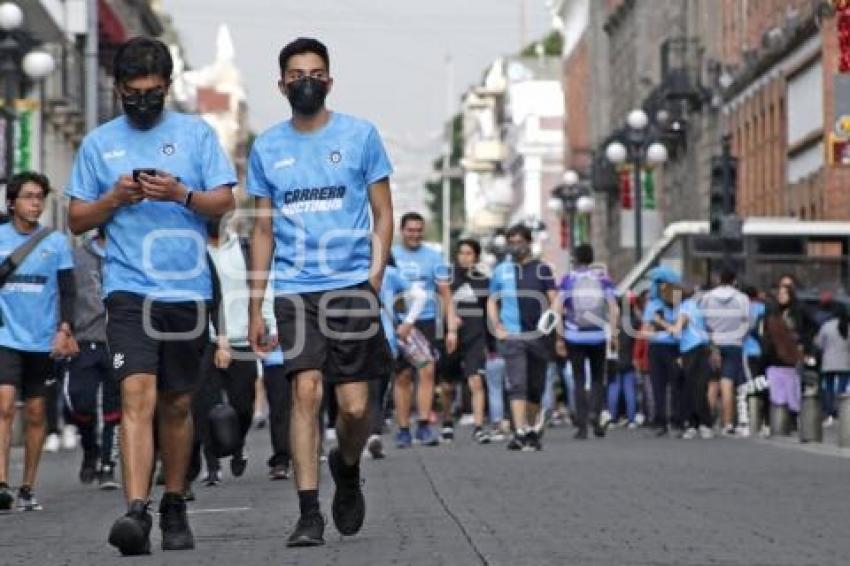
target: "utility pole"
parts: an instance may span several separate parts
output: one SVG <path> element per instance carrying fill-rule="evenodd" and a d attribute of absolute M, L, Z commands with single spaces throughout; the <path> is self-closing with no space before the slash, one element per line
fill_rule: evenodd
<path fill-rule="evenodd" d="M 98 32 L 98 0 L 87 0 L 87 31 L 85 49 L 85 125 L 87 133 L 91 131 L 98 125 L 98 45 L 99 41 Z"/>

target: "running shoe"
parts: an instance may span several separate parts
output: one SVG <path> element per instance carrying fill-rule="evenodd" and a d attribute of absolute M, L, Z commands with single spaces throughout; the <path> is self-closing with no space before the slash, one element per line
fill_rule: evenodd
<path fill-rule="evenodd" d="M 130 505 L 127 513 L 116 521 L 111 528 L 108 540 L 109 544 L 118 548 L 122 555 L 129 556 L 151 554 L 150 534 L 152 523 L 152 517 L 148 510 L 148 503 L 141 500 L 135 500 Z"/>
<path fill-rule="evenodd" d="M 114 467 L 112 464 L 102 464 L 101 469 L 98 475 L 98 485 L 101 490 L 109 491 L 118 489 L 121 485 L 116 481 Z"/>
<path fill-rule="evenodd" d="M 343 536 L 350 536 L 359 532 L 362 527 L 365 518 L 366 506 L 361 487 L 360 469 L 359 463 L 353 468 L 346 466 L 340 451 L 335 448 L 330 452 L 328 461 L 331 474 L 336 486 L 332 504 L 332 518 L 337 529 Z"/>
<path fill-rule="evenodd" d="M 412 445 L 412 437 L 409 429 L 400 429 L 396 434 L 395 439 L 395 443 L 397 448 L 401 449 L 410 448 Z"/>
<path fill-rule="evenodd" d="M 382 440 L 380 435 L 371 435 L 367 442 L 367 450 L 371 457 L 376 460 L 381 459 L 385 457 Z"/>
<path fill-rule="evenodd" d="M 429 424 L 421 424 L 417 427 L 416 434 L 416 442 L 425 446 L 436 446 L 439 444 L 439 440 L 432 428 Z"/>
<path fill-rule="evenodd" d="M 532 430 L 527 433 L 526 438 L 522 451 L 527 452 L 531 452 L 542 451 L 542 437 L 536 430 Z"/>
<path fill-rule="evenodd" d="M 93 483 L 97 476 L 97 453 L 86 453 L 84 456 L 79 473 L 79 479 L 82 484 L 87 485 Z"/>
<path fill-rule="evenodd" d="M 185 502 L 192 502 L 196 500 L 196 496 L 192 488 L 189 485 L 184 491 L 182 495 Z"/>
<path fill-rule="evenodd" d="M 742 438 L 748 438 L 750 435 L 749 425 L 739 425 L 735 431 L 735 436 Z"/>
<path fill-rule="evenodd" d="M 508 450 L 515 451 L 519 451 L 523 450 L 526 444 L 527 440 L 527 435 L 523 433 L 517 432 L 512 435 L 511 439 L 506 446 Z"/>
<path fill-rule="evenodd" d="M 492 442 L 504 442 L 506 438 L 505 433 L 498 427 L 492 427 L 488 435 Z"/>
<path fill-rule="evenodd" d="M 72 425 L 64 425 L 62 432 L 61 442 L 63 450 L 75 450 L 77 446 L 78 441 L 77 430 L 76 426 Z"/>
<path fill-rule="evenodd" d="M 54 453 L 58 452 L 61 447 L 61 440 L 59 434 L 53 433 L 47 436 L 44 446 L 44 450 L 48 452 Z"/>
<path fill-rule="evenodd" d="M 161 500 L 159 509 L 160 519 L 160 528 L 162 532 L 162 551 L 177 550 L 189 550 L 194 548 L 194 537 L 188 522 L 186 502 L 182 493 L 165 493 Z"/>
<path fill-rule="evenodd" d="M 686 440 L 692 440 L 697 438 L 698 434 L 697 429 L 693 427 L 689 427 L 681 434 L 681 439 Z"/>
<path fill-rule="evenodd" d="M 728 425 L 722 429 L 722 436 L 727 437 L 734 437 L 736 432 L 734 426 L 732 425 Z"/>
<path fill-rule="evenodd" d="M 443 441 L 449 443 L 453 442 L 454 438 L 454 426 L 450 423 L 445 423 L 442 428 L 441 432 L 441 436 Z"/>
<path fill-rule="evenodd" d="M 244 454 L 241 450 L 231 458 L 230 465 L 231 470 L 233 477 L 237 478 L 242 476 L 245 472 L 248 463 L 247 458 L 245 458 Z"/>
<path fill-rule="evenodd" d="M 473 434 L 473 438 L 477 443 L 482 444 L 488 444 L 492 441 L 490 435 L 487 430 L 481 427 L 475 427 Z"/>
<path fill-rule="evenodd" d="M 0 483 L 0 513 L 5 512 L 10 512 L 14 503 L 14 497 L 7 483 Z"/>
<path fill-rule="evenodd" d="M 700 425 L 699 429 L 699 433 L 700 437 L 704 440 L 709 440 L 714 438 L 715 436 L 714 432 L 712 428 L 705 425 Z"/>
<path fill-rule="evenodd" d="M 300 516 L 294 530 L 287 541 L 287 547 L 308 547 L 324 545 L 323 532 L 324 534 L 325 521 L 324 517 L 317 510 Z"/>
<path fill-rule="evenodd" d="M 269 478 L 274 481 L 286 480 L 291 477 L 291 464 L 277 464 L 270 469 L 269 474 Z"/>
<path fill-rule="evenodd" d="M 18 511 L 41 511 L 43 508 L 35 497 L 30 486 L 21 486 L 18 491 L 17 498 L 17 504 L 16 506 Z"/>
<path fill-rule="evenodd" d="M 210 470 L 207 474 L 202 481 L 205 486 L 210 487 L 221 485 L 222 481 L 222 475 L 220 470 Z"/>
<path fill-rule="evenodd" d="M 636 422 L 629 422 L 627 426 L 627 429 L 630 430 L 636 430 L 640 427 L 639 426 Z"/>

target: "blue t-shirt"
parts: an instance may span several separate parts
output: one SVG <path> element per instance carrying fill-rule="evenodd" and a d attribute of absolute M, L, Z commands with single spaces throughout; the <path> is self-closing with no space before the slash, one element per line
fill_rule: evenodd
<path fill-rule="evenodd" d="M 213 296 L 206 252 L 207 235 L 204 217 L 179 203 L 145 201 L 118 209 L 106 226 L 107 241 L 104 268 L 104 296 L 120 290 L 166 301 L 209 300 Z M 134 128 L 123 115 L 103 125 L 87 135 L 78 151 L 66 193 L 70 197 L 90 202 L 97 200 L 110 191 L 121 175 L 131 175 L 136 168 L 154 168 L 180 178 L 183 184 L 195 192 L 236 185 L 237 179 L 233 167 L 220 145 L 213 129 L 198 117 L 167 111 L 161 122 L 148 131 Z"/>
<path fill-rule="evenodd" d="M 290 120 L 277 125 L 258 136 L 250 153 L 247 183 L 247 194 L 272 200 L 273 228 L 275 240 L 274 279 L 276 295 L 324 291 L 361 284 L 368 279 L 371 262 L 371 223 L 369 187 L 392 174 L 392 168 L 377 130 L 368 122 L 341 113 L 333 113 L 328 124 L 319 131 L 308 133 L 297 132 Z"/>
<path fill-rule="evenodd" d="M 417 286 L 428 293 L 428 300 L 418 320 L 425 321 L 436 320 L 438 313 L 436 291 L 438 281 L 449 284 L 450 268 L 444 261 L 440 252 L 427 246 L 423 245 L 413 251 L 401 245 L 395 245 L 392 249 L 392 253 L 401 276 L 409 283 L 410 287 Z"/>
<path fill-rule="evenodd" d="M 549 306 L 548 292 L 555 289 L 554 276 L 549 265 L 537 260 L 533 260 L 521 265 L 508 260 L 496 265 L 490 281 L 490 293 L 500 304 L 500 320 L 506 331 L 511 334 L 535 331 L 542 314 Z"/>
<path fill-rule="evenodd" d="M 762 347 L 756 335 L 760 321 L 764 318 L 766 312 L 766 308 L 764 303 L 756 301 L 751 301 L 749 317 L 750 321 L 750 331 L 745 339 L 743 347 L 747 357 L 760 357 L 762 354 Z"/>
<path fill-rule="evenodd" d="M 646 306 L 643 317 L 643 323 L 652 325 L 655 320 L 656 313 L 661 313 L 664 320 L 670 324 L 674 324 L 678 316 L 678 309 L 672 308 L 664 303 L 661 299 L 656 298 L 649 300 Z M 673 335 L 665 331 L 655 331 L 649 341 L 650 344 L 673 345 L 677 345 L 678 341 Z"/>
<path fill-rule="evenodd" d="M 0 329 L 0 346 L 27 352 L 50 352 L 59 322 L 59 308 L 58 271 L 73 269 L 73 255 L 67 237 L 55 231 L 41 241 L 9 278 L 0 291 L 0 315 L 2 322 Z M 17 232 L 11 221 L 0 226 L 0 263 L 32 235 Z"/>
<path fill-rule="evenodd" d="M 703 312 L 696 300 L 689 298 L 682 302 L 679 308 L 680 314 L 684 314 L 687 318 L 687 323 L 682 332 L 679 342 L 680 352 L 686 353 L 698 347 L 709 343 L 709 338 L 704 316 Z"/>
<path fill-rule="evenodd" d="M 584 300 L 599 298 L 605 314 L 604 318 L 607 322 L 608 302 L 616 299 L 614 286 L 610 279 L 605 272 L 588 268 L 581 268 L 568 274 L 561 280 L 560 289 L 565 314 L 564 318 L 565 340 L 570 343 L 594 345 L 605 343 L 607 338 L 604 326 L 588 325 L 584 321 L 576 321 L 575 299 Z M 596 280 L 596 288 L 589 287 L 585 278 L 591 278 Z M 593 289 L 593 294 L 585 296 L 581 295 L 584 289 Z M 598 297 L 594 297 L 596 289 L 599 290 Z"/>
<path fill-rule="evenodd" d="M 396 267 L 391 266 L 387 266 L 384 275 L 380 292 L 380 299 L 383 306 L 381 316 L 383 328 L 394 359 L 398 354 L 398 349 L 397 338 L 395 332 L 396 321 L 392 320 L 386 311 L 393 312 L 394 304 L 396 300 L 402 294 L 409 290 L 411 285 L 400 273 Z"/>

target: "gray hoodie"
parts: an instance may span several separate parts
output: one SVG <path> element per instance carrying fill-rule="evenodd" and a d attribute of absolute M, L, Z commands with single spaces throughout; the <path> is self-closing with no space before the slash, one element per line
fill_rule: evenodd
<path fill-rule="evenodd" d="M 718 286 L 703 296 L 700 305 L 704 314 L 707 327 L 713 344 L 720 346 L 742 346 L 747 336 L 749 329 L 749 298 L 743 293 L 731 286 Z"/>
<path fill-rule="evenodd" d="M 83 245 L 74 250 L 74 275 L 76 286 L 75 319 L 74 324 L 76 340 L 83 342 L 106 342 L 106 313 L 102 295 L 102 264 L 105 253 L 102 247 L 93 238 L 85 238 Z"/>

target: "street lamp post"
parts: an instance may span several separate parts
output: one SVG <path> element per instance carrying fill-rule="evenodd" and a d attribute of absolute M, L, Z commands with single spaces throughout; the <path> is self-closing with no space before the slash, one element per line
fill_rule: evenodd
<path fill-rule="evenodd" d="M 627 129 L 623 138 L 625 142 L 617 140 L 611 142 L 606 148 L 606 158 L 617 166 L 629 161 L 633 169 L 635 219 L 634 223 L 635 235 L 635 253 L 636 263 L 640 261 L 643 249 L 642 204 L 641 170 L 644 164 L 661 164 L 667 161 L 667 149 L 662 143 L 652 140 L 649 130 L 649 119 L 646 113 L 640 109 L 635 109 L 629 113 L 626 122 Z"/>
<path fill-rule="evenodd" d="M 13 2 L 5 2 L 0 5 L 0 33 L 3 37 L 0 41 L 0 76 L 4 82 L 3 99 L 3 113 L 5 117 L 4 140 L 5 144 L 4 161 L 5 166 L 4 175 L 6 184 L 14 173 L 15 161 L 15 122 L 18 115 L 13 107 L 17 94 L 17 85 L 22 75 L 34 80 L 42 79 L 52 73 L 55 67 L 55 61 L 49 53 L 38 50 L 30 50 L 29 46 L 37 42 L 23 29 L 24 17 L 21 8 Z"/>
<path fill-rule="evenodd" d="M 576 223 L 577 213 L 588 214 L 592 211 L 595 205 L 591 188 L 586 182 L 581 181 L 579 174 L 573 170 L 567 170 L 563 176 L 562 184 L 555 187 L 547 205 L 550 211 L 559 215 L 567 214 L 569 229 L 571 252 L 575 247 Z"/>

